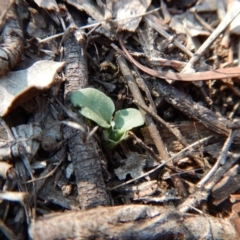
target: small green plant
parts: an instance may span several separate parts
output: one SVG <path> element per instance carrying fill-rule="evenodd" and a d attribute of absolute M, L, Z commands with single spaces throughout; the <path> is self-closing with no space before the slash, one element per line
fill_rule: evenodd
<path fill-rule="evenodd" d="M 123 109 L 115 112 L 114 117 L 113 116 L 115 109 L 113 101 L 103 93 L 97 89 L 91 88 L 86 88 L 77 91 L 73 91 L 70 98 L 72 103 L 73 107 L 77 109 L 81 115 L 95 122 L 104 129 L 103 132 L 104 138 L 106 142 L 107 147 L 112 148 L 123 140 L 127 138 L 127 131 L 135 127 L 140 126 L 144 124 L 144 120 L 142 115 L 139 110 L 133 108 Z"/>

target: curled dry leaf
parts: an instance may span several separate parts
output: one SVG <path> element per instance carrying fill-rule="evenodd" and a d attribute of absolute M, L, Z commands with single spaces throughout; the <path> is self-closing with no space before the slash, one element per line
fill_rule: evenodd
<path fill-rule="evenodd" d="M 51 87 L 54 82 L 54 76 L 57 71 L 64 66 L 64 62 L 57 62 L 45 60 L 43 61 L 39 61 L 32 65 L 30 68 L 23 70 L 12 72 L 10 72 L 4 76 L 0 80 L 0 99 L 1 103 L 0 108 L 0 115 L 3 116 L 7 115 L 12 109 L 20 105 L 24 102 L 29 100 L 33 97 L 39 92 L 47 89 Z"/>

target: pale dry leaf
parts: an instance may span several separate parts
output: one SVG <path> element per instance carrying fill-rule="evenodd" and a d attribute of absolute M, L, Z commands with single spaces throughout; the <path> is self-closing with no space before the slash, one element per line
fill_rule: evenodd
<path fill-rule="evenodd" d="M 130 0 L 123 0 L 121 1 L 116 1 L 113 5 L 113 17 L 116 19 L 123 19 L 135 16 L 140 14 L 144 14 L 149 6 L 151 2 L 150 0 L 144 0 L 140 1 L 136 0 L 128 1 Z M 128 31 L 134 32 L 138 26 L 141 20 L 141 17 L 134 19 L 128 19 L 117 22 L 118 27 L 117 31 L 127 30 Z"/>
<path fill-rule="evenodd" d="M 34 37 L 42 39 L 48 36 L 49 34 L 49 28 L 48 30 L 47 25 L 45 21 L 45 20 L 42 15 L 39 14 L 39 10 L 38 12 L 36 9 L 28 7 L 29 11 L 31 14 L 31 19 L 28 25 L 27 29 L 27 33 L 32 37 Z"/>
<path fill-rule="evenodd" d="M 25 150 L 29 155 L 34 156 L 36 153 L 39 147 L 39 141 L 37 141 L 33 140 L 33 138 L 38 136 L 41 134 L 42 130 L 38 124 L 36 123 L 32 123 L 28 124 L 23 124 L 19 125 L 16 127 L 11 129 L 16 140 L 20 142 L 25 146 Z M 18 156 L 18 150 L 16 153 L 13 151 L 12 150 L 12 155 L 14 155 Z"/>
<path fill-rule="evenodd" d="M 14 3 L 16 1 L 12 0 L 3 0 L 5 1 L 0 1 L 0 31 L 1 31 L 3 26 L 4 26 L 8 10 L 9 10 Z"/>
<path fill-rule="evenodd" d="M 195 45 L 193 41 L 192 37 L 190 37 L 190 36 L 186 30 L 186 23 L 184 27 L 184 23 L 185 15 L 187 14 L 183 13 L 185 14 L 177 14 L 173 16 L 172 17 L 169 26 L 174 30 L 176 34 L 180 35 L 181 34 L 186 35 L 186 45 L 187 49 L 192 50 L 190 51 L 195 50 Z"/>
<path fill-rule="evenodd" d="M 198 12 L 209 12 L 216 11 L 217 9 L 217 1 L 215 0 L 210 0 L 212 1 L 206 0 L 200 0 L 202 1 L 198 1 L 198 2 L 192 9 L 196 10 Z"/>
<path fill-rule="evenodd" d="M 183 14 L 177 14 L 173 16 L 172 16 L 169 26 L 178 34 L 186 34 L 186 32 L 185 28 L 183 24 L 183 20 L 185 19 L 185 13 Z"/>
<path fill-rule="evenodd" d="M 13 165 L 9 163 L 4 161 L 0 161 L 0 176 L 3 178 L 7 179 L 8 178 L 9 170 L 10 172 L 12 168 L 13 170 Z"/>
<path fill-rule="evenodd" d="M 34 162 L 32 165 L 31 163 L 31 167 L 33 170 L 44 169 L 45 169 L 47 165 L 47 162 L 45 161 L 38 161 Z"/>
<path fill-rule="evenodd" d="M 55 0 L 34 0 L 35 3 L 40 7 L 46 10 L 52 11 L 53 10 L 58 12 L 59 10 L 58 6 Z"/>
<path fill-rule="evenodd" d="M 204 36 L 209 36 L 210 34 L 209 32 L 204 30 L 203 28 L 195 18 L 193 14 L 194 13 L 189 12 L 188 13 L 180 14 L 173 16 L 170 23 L 170 27 L 178 34 L 186 34 L 186 31 L 191 37 Z"/>
<path fill-rule="evenodd" d="M 5 116 L 14 108 L 29 100 L 33 97 L 36 96 L 39 92 L 50 88 L 54 82 L 54 76 L 58 70 L 64 66 L 65 62 L 57 62 L 44 60 L 37 62 L 27 69 L 13 72 L 10 72 L 4 76 L 0 80 L 0 99 L 1 103 L 0 108 L 0 116 Z"/>
<path fill-rule="evenodd" d="M 187 14 L 184 14 L 185 16 L 183 20 L 183 24 L 184 24 L 186 30 L 191 37 L 205 36 L 209 36 L 210 34 L 210 32 L 205 30 L 202 25 L 199 24 L 199 23 L 194 16 L 193 13 L 187 12 Z"/>
<path fill-rule="evenodd" d="M 65 170 L 65 177 L 68 179 L 70 179 L 74 172 L 74 168 L 73 163 L 69 163 Z"/>
<path fill-rule="evenodd" d="M 132 178 L 135 178 L 143 174 L 143 168 L 146 164 L 146 157 L 145 155 L 141 155 L 137 153 L 131 151 L 126 160 L 125 165 L 119 168 L 115 169 L 115 173 L 118 177 L 121 180 L 125 179 L 128 173 L 129 174 L 130 174 Z"/>

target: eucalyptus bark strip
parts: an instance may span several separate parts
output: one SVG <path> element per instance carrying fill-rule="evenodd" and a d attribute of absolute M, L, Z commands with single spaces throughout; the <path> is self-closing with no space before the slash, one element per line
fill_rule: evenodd
<path fill-rule="evenodd" d="M 83 209 L 95 207 L 102 205 L 109 205 L 109 199 L 107 194 L 102 172 L 100 161 L 99 147 L 98 147 L 96 142 L 92 137 L 86 142 L 83 141 L 81 132 L 66 126 L 64 129 L 64 136 L 68 141 L 68 146 L 72 162 L 73 162 L 75 176 L 76 178 L 79 197 L 80 207 Z M 65 49 L 65 58 L 66 64 L 65 69 L 66 79 L 64 96 L 65 98 L 65 105 L 69 106 L 68 100 L 70 92 L 82 88 L 87 87 L 88 83 L 88 73 L 87 60 L 84 51 L 84 47 L 79 44 L 74 36 L 74 32 L 70 32 L 64 41 Z"/>

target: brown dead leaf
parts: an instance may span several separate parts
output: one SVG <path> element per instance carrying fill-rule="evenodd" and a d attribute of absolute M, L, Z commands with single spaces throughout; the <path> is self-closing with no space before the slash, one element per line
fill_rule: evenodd
<path fill-rule="evenodd" d="M 0 85 L 0 99 L 1 103 L 0 108 L 0 115 L 3 116 L 7 115 L 12 109 L 30 99 L 34 96 L 39 92 L 50 88 L 54 81 L 54 76 L 57 71 L 64 66 L 64 62 L 57 62 L 45 60 L 43 61 L 39 61 L 32 65 L 30 68 L 23 70 L 12 72 L 10 72 L 1 78 Z"/>

